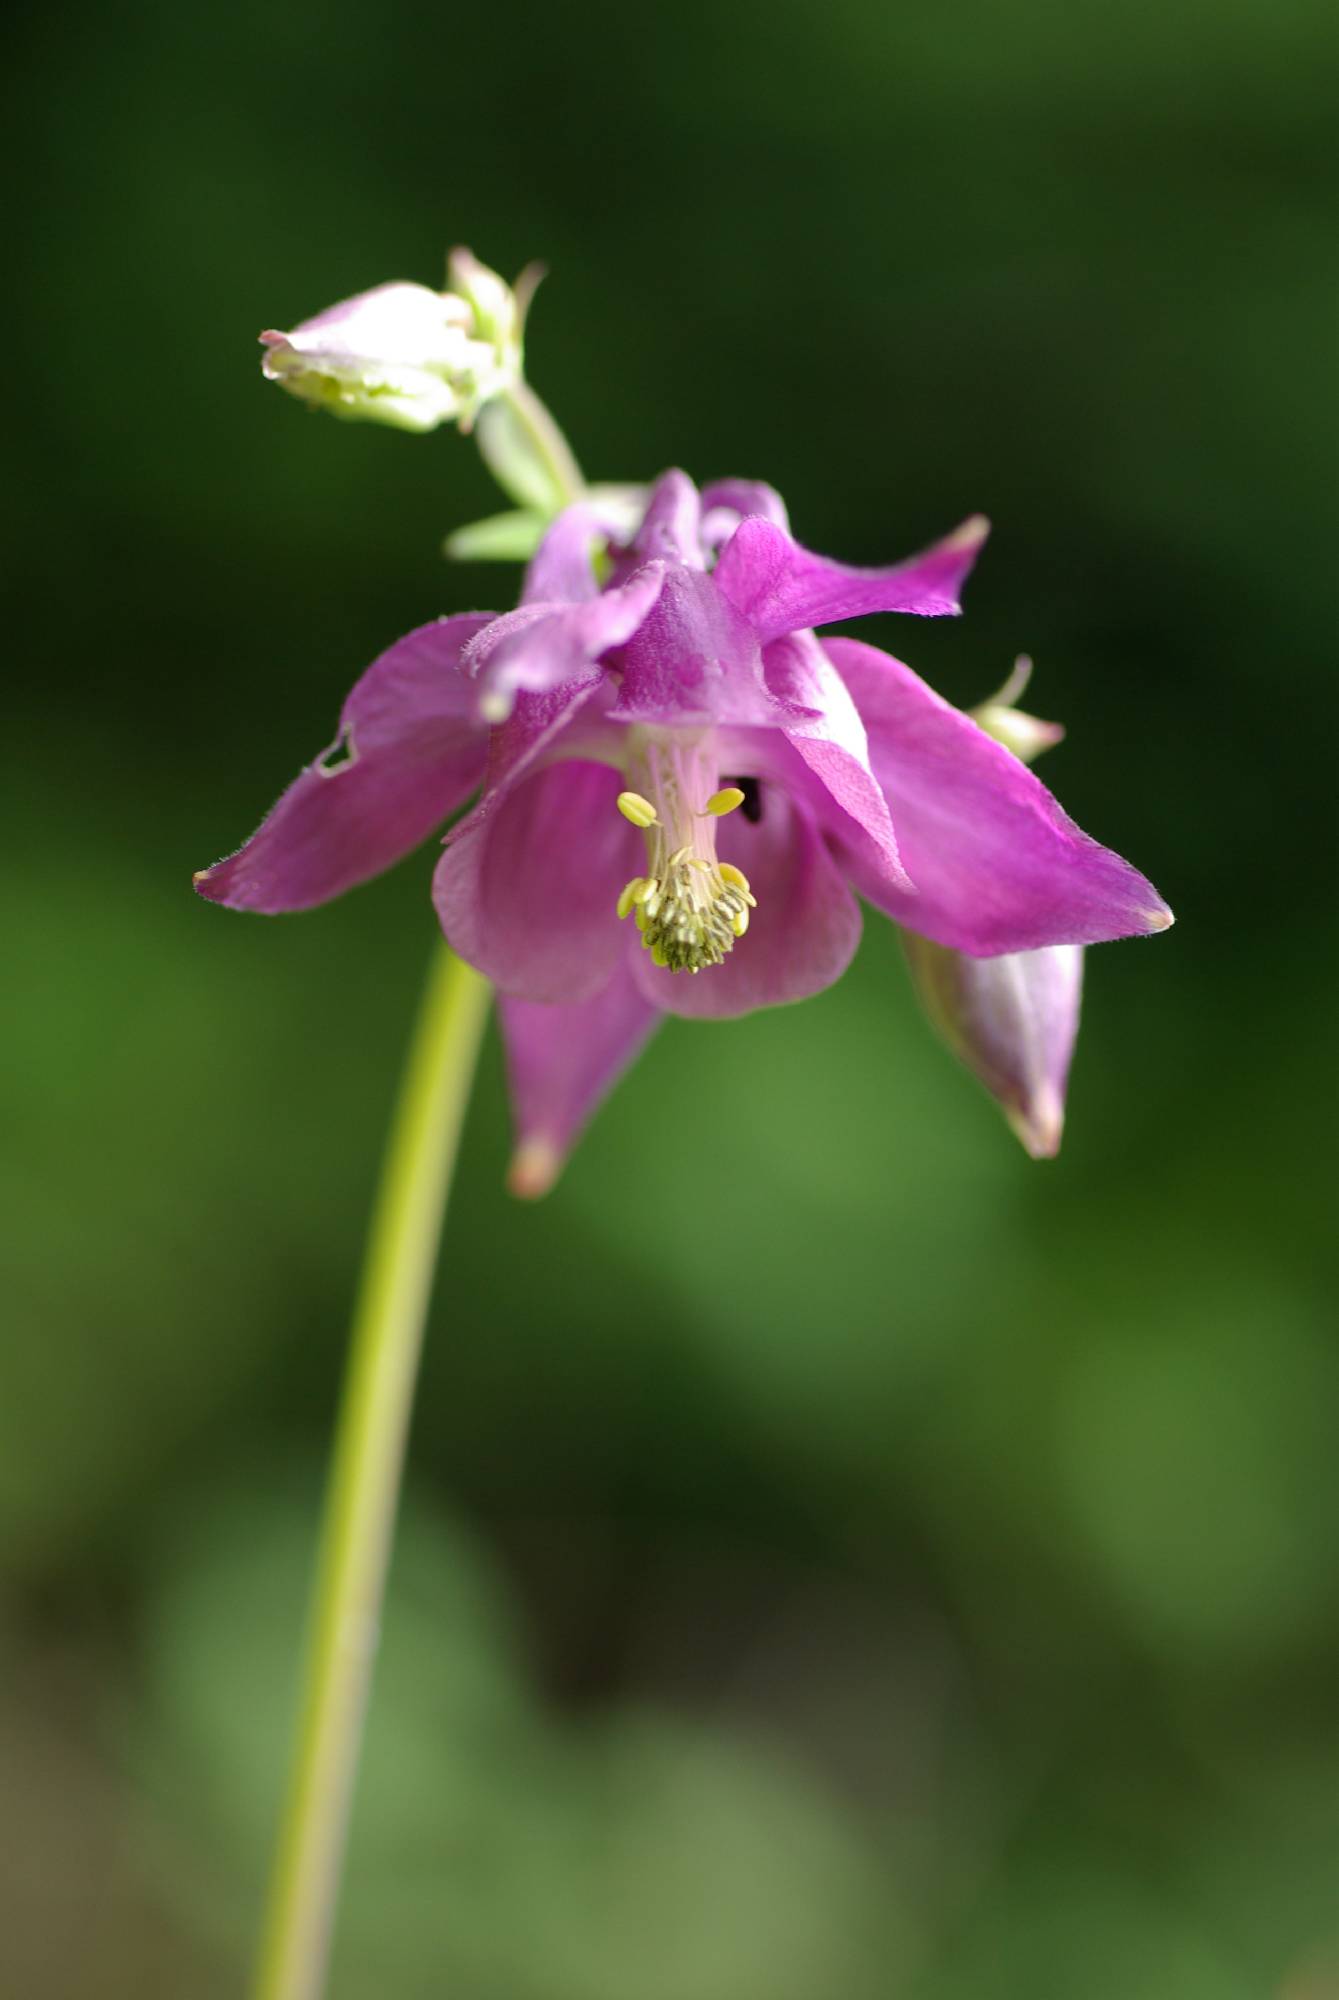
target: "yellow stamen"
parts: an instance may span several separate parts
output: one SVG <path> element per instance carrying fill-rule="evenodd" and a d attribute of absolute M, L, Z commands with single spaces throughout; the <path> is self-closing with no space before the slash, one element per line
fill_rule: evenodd
<path fill-rule="evenodd" d="M 645 948 L 656 965 L 672 973 L 695 972 L 722 964 L 746 928 L 754 900 L 743 872 L 717 860 L 715 821 L 746 802 L 743 785 L 719 785 L 714 747 L 708 736 L 636 731 L 628 773 L 642 787 L 619 794 L 619 809 L 645 833 L 649 873 L 628 883 L 619 902 L 620 915 L 633 914 Z"/>
<path fill-rule="evenodd" d="M 756 907 L 756 899 L 752 897 L 748 878 L 734 865 L 723 861 L 718 864 L 718 871 L 724 880 L 740 890 L 752 907 Z"/>
<path fill-rule="evenodd" d="M 745 794 L 739 787 L 731 786 L 718 790 L 706 802 L 705 813 L 718 817 L 723 816 L 735 810 L 744 802 Z"/>
<path fill-rule="evenodd" d="M 657 823 L 657 814 L 654 805 L 642 795 L 629 789 L 619 794 L 616 804 L 620 812 L 635 826 L 645 829 Z"/>

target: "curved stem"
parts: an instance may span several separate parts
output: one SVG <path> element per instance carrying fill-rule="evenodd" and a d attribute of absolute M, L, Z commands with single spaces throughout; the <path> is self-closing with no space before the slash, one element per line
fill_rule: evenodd
<path fill-rule="evenodd" d="M 295 1757 L 272 1879 L 267 1920 L 253 1992 L 255 2000 L 317 2000 L 323 1986 L 373 1663 L 422 1337 L 449 1185 L 490 997 L 488 983 L 440 945 L 431 970 L 387 1148 L 356 1311 L 324 1516 Z"/>
<path fill-rule="evenodd" d="M 574 454 L 563 432 L 547 406 L 522 377 L 504 396 L 512 414 L 524 432 L 566 505 L 580 497 L 585 487 L 585 481 Z"/>

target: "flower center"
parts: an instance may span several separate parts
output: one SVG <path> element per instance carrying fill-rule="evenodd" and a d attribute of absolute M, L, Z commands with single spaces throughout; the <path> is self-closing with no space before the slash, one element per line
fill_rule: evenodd
<path fill-rule="evenodd" d="M 616 906 L 620 919 L 632 913 L 655 963 L 674 971 L 698 972 L 707 966 L 719 965 L 748 927 L 750 911 L 757 903 L 741 870 L 716 858 L 716 822 L 744 802 L 745 793 L 736 785 L 720 789 L 712 733 L 663 730 L 637 730 L 628 776 L 637 789 L 619 794 L 619 810 L 645 833 L 649 872 L 629 881 Z"/>

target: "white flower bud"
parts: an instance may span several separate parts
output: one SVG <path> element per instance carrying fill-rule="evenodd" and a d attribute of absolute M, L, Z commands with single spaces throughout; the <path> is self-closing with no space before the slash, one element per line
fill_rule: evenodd
<path fill-rule="evenodd" d="M 514 296 L 502 280 L 462 250 L 451 259 L 453 288 L 441 293 L 410 282 L 393 282 L 343 301 L 288 332 L 263 332 L 263 373 L 308 403 L 347 419 L 379 422 L 414 431 L 426 431 L 453 420 L 468 429 L 482 405 L 515 385 L 521 373 L 520 313 Z"/>

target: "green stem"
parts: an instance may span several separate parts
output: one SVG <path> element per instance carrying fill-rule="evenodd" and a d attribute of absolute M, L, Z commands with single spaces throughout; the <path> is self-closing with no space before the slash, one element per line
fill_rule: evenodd
<path fill-rule="evenodd" d="M 552 517 L 586 491 L 583 475 L 565 436 L 545 404 L 522 378 L 483 407 L 474 433 L 480 452 L 494 478 L 516 505 Z"/>
<path fill-rule="evenodd" d="M 566 505 L 579 498 L 585 489 L 584 477 L 565 435 L 546 405 L 525 380 L 521 378 L 507 394 L 505 399 L 514 417 L 528 438 Z"/>
<path fill-rule="evenodd" d="M 436 951 L 387 1148 L 356 1312 L 326 1502 L 295 1753 L 253 2000 L 318 2000 L 324 1981 L 373 1664 L 420 1350 L 449 1186 L 490 998 L 488 983 L 441 945 Z"/>

